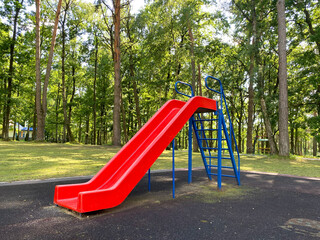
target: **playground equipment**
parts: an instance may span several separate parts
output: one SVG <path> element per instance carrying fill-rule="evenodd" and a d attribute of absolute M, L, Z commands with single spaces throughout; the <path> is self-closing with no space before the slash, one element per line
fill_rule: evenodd
<path fill-rule="evenodd" d="M 240 185 L 240 157 L 239 153 L 227 104 L 221 81 L 217 78 L 208 75 L 205 79 L 205 87 L 214 93 L 218 94 L 217 109 L 214 113 L 214 117 L 204 118 L 203 114 L 198 113 L 206 111 L 199 111 L 191 117 L 191 122 L 193 126 L 201 154 L 208 178 L 212 181 L 212 176 L 217 176 L 218 189 L 221 189 L 222 177 L 229 177 L 236 178 L 238 185 Z M 208 80 L 216 81 L 219 85 L 219 91 L 209 87 Z M 178 91 L 177 92 L 185 96 L 192 98 L 194 95 L 191 85 L 181 82 L 176 82 L 176 90 L 179 83 L 187 85 L 191 88 L 191 95 L 184 94 Z M 234 175 L 226 174 L 222 174 L 222 169 L 233 169 Z M 234 148 L 237 154 L 237 163 L 234 156 L 234 155 Z M 223 115 L 227 115 L 228 125 L 225 119 Z M 234 147 L 232 147 L 232 142 L 233 140 Z M 232 165 L 227 164 L 228 162 Z"/>
<path fill-rule="evenodd" d="M 149 169 L 182 128 L 187 121 L 194 128 L 208 178 L 217 175 L 218 187 L 221 188 L 221 176 L 235 177 L 240 186 L 240 158 L 238 152 L 238 164 L 236 164 L 232 149 L 232 144 L 231 139 L 233 139 L 235 144 L 236 150 L 238 151 L 222 85 L 220 80 L 209 76 L 205 79 L 206 87 L 219 95 L 220 104 L 216 101 L 211 99 L 194 95 L 191 85 L 181 82 L 176 83 L 176 91 L 181 94 L 190 98 L 187 102 L 176 100 L 171 100 L 164 104 L 158 111 L 112 159 L 87 183 L 66 185 L 59 185 L 55 187 L 54 203 L 58 205 L 72 210 L 81 213 L 89 212 L 114 207 L 122 203 L 132 190 L 149 170 L 149 184 L 150 182 L 150 173 Z M 191 90 L 191 95 L 186 94 L 178 91 L 177 86 L 179 83 L 189 86 Z M 219 91 L 213 89 L 208 86 L 208 78 L 217 81 L 220 85 Z M 213 119 L 203 119 L 200 113 L 209 113 L 213 112 L 217 117 Z M 228 168 L 233 169 L 234 175 L 222 174 L 222 168 Z M 205 122 L 216 122 L 216 128 L 205 128 Z M 229 124 L 228 130 L 223 114 L 223 105 L 228 116 Z M 189 147 L 189 183 L 191 180 L 191 152 Z M 231 160 L 232 166 L 223 166 L 221 162 L 225 160 Z M 216 133 L 216 137 L 206 137 L 207 131 Z M 214 147 L 209 142 L 215 141 L 218 146 Z M 230 154 L 227 157 L 222 153 L 226 151 Z M 212 172 L 213 169 L 217 169 L 216 173 Z M 226 147 L 222 144 L 226 141 Z M 189 136 L 189 146 L 191 141 Z M 213 162 L 217 159 L 217 163 Z"/>

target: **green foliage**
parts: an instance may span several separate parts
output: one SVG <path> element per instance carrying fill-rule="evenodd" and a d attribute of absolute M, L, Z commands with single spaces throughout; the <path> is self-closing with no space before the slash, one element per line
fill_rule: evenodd
<path fill-rule="evenodd" d="M 122 126 L 123 144 L 138 131 L 138 104 L 142 124 L 146 123 L 151 116 L 168 100 L 174 98 L 187 100 L 174 92 L 174 83 L 179 80 L 191 83 L 192 76 L 190 51 L 191 42 L 188 30 L 191 29 L 194 39 L 194 57 L 196 68 L 200 68 L 200 79 L 206 75 L 212 75 L 222 80 L 238 142 L 242 151 L 245 143 L 247 128 L 248 86 L 251 56 L 255 52 L 257 57 L 254 72 L 255 113 L 254 124 L 254 135 L 265 136 L 265 129 L 261 113 L 260 100 L 262 95 L 265 99 L 268 114 L 276 140 L 278 133 L 278 66 L 276 1 L 252 1 L 234 0 L 221 6 L 219 2 L 204 0 L 149 0 L 140 12 L 132 13 L 130 4 L 123 4 L 121 11 L 121 40 L 122 120 L 127 126 Z M 95 4 L 87 1 L 71 1 L 69 7 L 66 11 L 68 1 L 64 1 L 48 90 L 48 109 L 46 129 L 47 141 L 63 142 L 65 127 L 62 96 L 62 44 L 64 40 L 65 54 L 66 108 L 72 131 L 78 142 L 92 143 L 94 122 L 93 112 L 94 104 L 96 108 L 96 129 L 100 144 L 110 144 L 113 124 L 113 30 L 112 8 L 99 1 Z M 319 23 L 320 11 L 317 1 L 310 0 L 300 1 L 290 0 L 286 2 L 287 16 L 289 118 L 290 132 L 298 135 L 298 141 L 293 135 L 294 144 L 308 146 L 312 136 L 318 135 L 320 124 L 318 120 L 320 114 L 319 57 L 320 27 Z M 34 2 L 25 0 L 19 18 L 18 34 L 15 50 L 11 121 L 16 121 L 23 125 L 32 125 L 34 118 L 35 70 L 35 14 L 30 7 Z M 14 9 L 20 1 L 5 0 L 0 6 L 0 60 L 2 64 L 0 68 L 0 125 L 3 120 L 3 104 L 7 94 L 5 84 L 8 77 L 9 57 Z M 51 41 L 52 25 L 55 17 L 56 1 L 42 1 L 41 10 L 41 60 L 41 72 L 43 79 Z M 255 46 L 251 45 L 252 30 L 253 6 L 257 17 L 257 42 Z M 196 83 L 195 92 L 199 93 L 201 88 L 204 96 L 216 98 L 216 96 L 204 88 L 204 83 Z M 65 13 L 65 38 L 62 37 L 61 28 Z M 214 82 L 210 82 L 211 87 L 217 88 Z M 97 95 L 94 100 L 94 88 Z M 183 136 L 183 130 L 179 136 Z"/>

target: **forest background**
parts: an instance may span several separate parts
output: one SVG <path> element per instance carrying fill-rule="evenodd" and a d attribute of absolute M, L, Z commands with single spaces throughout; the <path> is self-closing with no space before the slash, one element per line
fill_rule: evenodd
<path fill-rule="evenodd" d="M 167 100 L 179 97 L 174 90 L 174 83 L 179 80 L 192 84 L 198 96 L 216 97 L 205 90 L 203 80 L 206 75 L 212 75 L 222 80 L 240 152 L 253 153 L 257 151 L 259 140 L 269 139 L 258 146 L 276 155 L 282 145 L 286 145 L 292 154 L 316 156 L 320 149 L 320 80 L 319 76 L 320 28 L 320 3 L 314 0 L 289 0 L 285 2 L 285 64 L 281 63 L 280 34 L 279 2 L 285 1 L 253 0 L 212 1 L 206 0 L 148 0 L 139 11 L 131 11 L 136 1 L 76 0 L 45 1 L 15 0 L 0 0 L 0 39 L 0 132 L 4 140 L 20 140 L 20 126 L 26 127 L 24 139 L 53 142 L 75 142 L 94 145 L 111 144 L 116 145 L 125 144 Z M 187 148 L 187 128 L 183 128 L 177 137 L 178 148 Z M 287 119 L 281 118 L 281 104 L 287 102 Z M 286 131 L 288 135 L 284 142 L 278 135 Z M 41 117 L 43 117 L 43 136 L 37 133 L 41 128 Z M 54 38 L 55 26 L 58 31 Z M 52 55 L 52 65 L 48 64 Z M 286 76 L 282 77 L 284 67 Z"/>

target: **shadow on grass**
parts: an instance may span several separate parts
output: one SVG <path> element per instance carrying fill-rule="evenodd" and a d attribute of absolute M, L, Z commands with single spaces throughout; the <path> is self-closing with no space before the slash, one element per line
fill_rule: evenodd
<path fill-rule="evenodd" d="M 21 180 L 54 178 L 59 177 L 65 177 L 89 175 L 95 175 L 121 148 L 109 146 L 98 146 L 74 144 L 41 143 L 19 142 L 6 142 L 0 141 L 0 154 L 1 158 L 0 165 L 0 182 L 7 182 Z M 299 176 L 320 177 L 320 161 L 313 161 L 295 157 L 287 158 L 281 158 L 277 156 L 263 155 L 241 155 L 241 169 L 249 171 L 257 171 L 278 173 L 295 175 Z M 151 170 L 164 169 L 172 169 L 172 151 L 164 151 L 163 153 L 153 165 Z M 175 153 L 175 168 L 187 168 L 188 164 L 188 152 L 185 150 L 177 150 Z M 193 167 L 202 167 L 203 163 L 200 153 L 193 153 Z M 225 160 L 222 165 L 231 166 L 230 160 Z"/>

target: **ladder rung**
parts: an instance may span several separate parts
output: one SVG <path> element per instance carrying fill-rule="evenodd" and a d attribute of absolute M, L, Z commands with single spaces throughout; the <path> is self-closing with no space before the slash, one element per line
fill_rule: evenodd
<path fill-rule="evenodd" d="M 205 158 L 211 158 L 218 159 L 218 157 L 216 156 L 205 156 Z M 226 157 L 221 157 L 221 159 L 230 159 L 232 158 Z"/>
<path fill-rule="evenodd" d="M 216 138 L 199 138 L 199 140 L 219 140 Z M 224 141 L 227 139 L 222 139 L 220 140 Z"/>
<path fill-rule="evenodd" d="M 236 178 L 236 176 L 230 175 L 221 174 L 221 176 L 225 177 L 229 177 Z M 218 176 L 218 174 L 214 173 L 208 173 L 211 175 Z"/>
<path fill-rule="evenodd" d="M 219 129 L 197 129 L 197 131 L 217 131 Z"/>
<path fill-rule="evenodd" d="M 218 121 L 218 119 L 200 119 L 198 120 L 193 120 L 197 122 L 206 121 Z"/>
<path fill-rule="evenodd" d="M 221 168 L 233 169 L 233 167 L 229 166 L 221 166 Z M 207 165 L 210 167 L 218 167 L 218 165 Z"/>
<path fill-rule="evenodd" d="M 213 150 L 218 150 L 218 148 L 202 147 L 202 149 Z M 221 150 L 230 150 L 227 148 L 221 148 Z"/>

